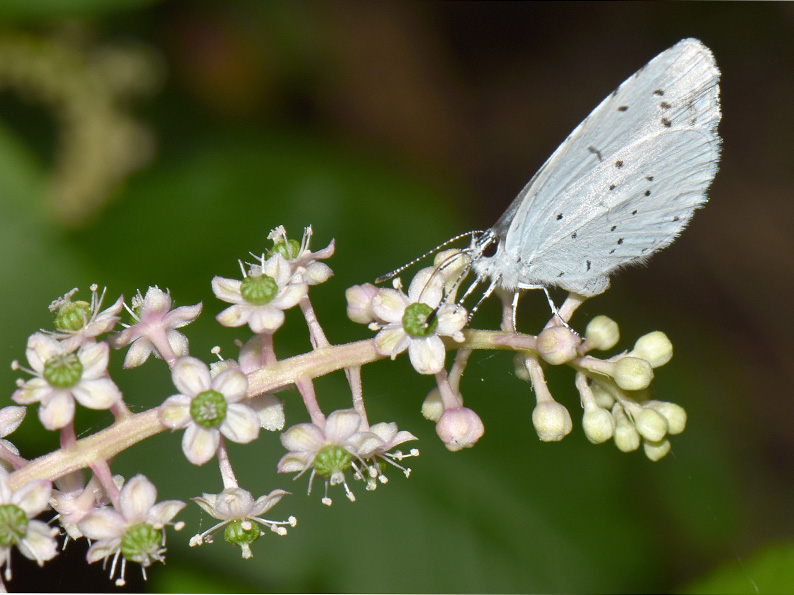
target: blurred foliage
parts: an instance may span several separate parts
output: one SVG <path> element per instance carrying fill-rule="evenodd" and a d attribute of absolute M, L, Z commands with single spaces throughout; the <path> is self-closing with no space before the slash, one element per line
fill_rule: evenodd
<path fill-rule="evenodd" d="M 362 371 L 371 421 L 394 421 L 419 436 L 421 452 L 409 481 L 398 474 L 372 494 L 357 487 L 354 505 L 338 494 L 330 510 L 320 504 L 321 484 L 306 498 L 306 481 L 276 475 L 275 464 L 283 451 L 276 435 L 263 435 L 254 445 L 229 449 L 242 484 L 257 496 L 279 486 L 294 493 L 270 512 L 276 520 L 295 514 L 300 523 L 284 538 L 269 534 L 255 544 L 253 561 L 220 541 L 190 550 L 187 539 L 212 521 L 191 504 L 181 516 L 189 525 L 181 534 L 169 533 L 168 564 L 151 568 L 144 584 L 131 564 L 128 589 L 170 592 L 664 592 L 791 592 L 792 489 L 790 363 L 776 355 L 774 337 L 791 329 L 786 308 L 764 307 L 748 279 L 770 259 L 743 265 L 741 243 L 747 236 L 772 255 L 786 255 L 786 234 L 757 235 L 776 201 L 774 163 L 786 171 L 791 152 L 759 151 L 762 185 L 739 177 L 748 167 L 738 148 L 763 145 L 740 126 L 750 121 L 773 138 L 791 128 L 788 115 L 759 107 L 762 96 L 783 97 L 784 76 L 754 76 L 760 95 L 743 118 L 741 75 L 754 75 L 759 61 L 785 74 L 794 63 L 789 8 L 686 5 L 545 5 L 369 3 L 152 2 L 145 0 L 1 1 L 0 40 L 39 39 L 42 45 L 65 43 L 87 64 L 106 50 L 133 47 L 164 80 L 157 95 L 113 103 L 114 110 L 149 130 L 159 149 L 146 168 L 103 188 L 103 206 L 75 228 L 51 213 L 45 200 L 68 138 L 53 106 L 0 80 L 0 230 L 5 258 L 0 260 L 0 361 L 23 359 L 27 335 L 49 324 L 48 303 L 77 285 L 85 299 L 90 282 L 108 286 L 110 300 L 154 284 L 170 288 L 178 305 L 204 302 L 204 316 L 186 329 L 193 354 L 206 360 L 217 343 L 230 358 L 243 331 L 219 328 L 212 318 L 223 308 L 209 289 L 213 275 L 234 276 L 248 251 L 262 252 L 269 230 L 282 223 L 295 238 L 312 223 L 315 249 L 336 238 L 335 277 L 312 291 L 314 305 L 332 343 L 358 340 L 372 333 L 346 320 L 344 290 L 398 266 L 456 233 L 489 224 L 567 132 L 613 87 L 658 52 L 685 36 L 699 36 L 713 48 L 724 73 L 725 158 L 708 206 L 676 245 L 648 265 L 617 276 L 610 291 L 586 304 L 574 319 L 574 327 L 603 312 L 620 322 L 626 350 L 640 334 L 659 328 L 671 336 L 677 355 L 654 380 L 657 397 L 684 405 L 691 421 L 667 458 L 658 463 L 588 443 L 581 433 L 578 398 L 569 370 L 549 370 L 551 392 L 571 410 L 575 429 L 562 443 L 540 444 L 531 426 L 531 388 L 514 376 L 509 354 L 475 353 L 462 384 L 463 395 L 484 421 L 487 433 L 473 450 L 448 454 L 418 410 L 433 380 L 413 374 L 406 360 L 376 362 Z M 192 469 L 179 449 L 181 434 L 161 434 L 115 459 L 112 469 L 128 477 L 142 471 L 157 484 L 161 500 L 221 490 L 214 464 Z M 82 574 L 80 544 L 38 573 L 33 563 L 15 557 L 12 590 L 113 590 L 99 567 Z M 174 391 L 163 362 L 113 376 L 136 411 L 155 406 Z M 57 447 L 57 437 L 39 430 L 33 408 L 13 442 L 31 457 Z M 275 343 L 280 358 L 311 348 L 297 312 L 291 312 Z M 348 389 L 341 373 L 316 382 L 324 411 L 347 406 Z M 533 332 L 548 314 L 542 295 L 522 299 L 520 327 Z M 90 432 L 108 423 L 108 414 L 81 411 L 77 431 Z M 295 391 L 283 391 L 290 423 L 304 421 Z M 474 326 L 496 326 L 497 304 L 484 304 Z M 748 23 L 756 25 L 764 57 L 754 57 Z M 761 207 L 735 221 L 750 191 Z M 785 282 L 790 257 L 780 257 L 774 273 Z M 10 395 L 16 374 L 6 371 L 1 376 Z M 86 119 L 96 107 L 81 94 Z M 120 352 L 110 366 L 119 372 Z"/>

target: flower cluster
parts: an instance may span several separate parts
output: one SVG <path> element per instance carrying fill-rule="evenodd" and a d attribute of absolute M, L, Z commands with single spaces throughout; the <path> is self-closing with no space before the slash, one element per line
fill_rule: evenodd
<path fill-rule="evenodd" d="M 19 381 L 11 399 L 21 405 L 39 404 L 38 418 L 46 429 L 60 432 L 61 450 L 29 462 L 6 437 L 22 423 L 27 409 L 13 405 L 0 410 L 0 562 L 9 581 L 11 546 L 40 565 L 57 555 L 56 530 L 33 518 L 49 507 L 68 540 L 91 539 L 86 561 L 110 563 L 110 576 L 123 586 L 128 562 L 139 563 L 143 573 L 155 562 L 164 562 L 166 527 L 183 528 L 174 518 L 186 504 L 178 500 L 157 501 L 157 488 L 141 473 L 128 480 L 111 472 L 112 458 L 138 441 L 164 430 L 181 431 L 182 451 L 189 462 L 199 466 L 216 459 L 223 490 L 191 499 L 218 522 L 190 539 L 191 546 L 211 543 L 222 528 L 225 541 L 240 548 L 243 558 L 253 557 L 252 544 L 268 531 L 283 535 L 298 522 L 293 515 L 278 521 L 264 517 L 288 492 L 278 488 L 256 499 L 239 484 L 226 443 L 248 444 L 257 440 L 261 429 L 279 432 L 285 452 L 277 463 L 277 472 L 308 476 L 308 494 L 316 477 L 325 484 L 321 502 L 330 506 L 335 485 L 353 503 L 355 481 L 371 492 L 389 481 L 388 470 L 396 469 L 407 478 L 412 472 L 402 461 L 420 454 L 416 448 L 401 450 L 402 445 L 418 438 L 393 422 L 369 423 L 360 370 L 363 364 L 406 353 L 416 373 L 435 378 L 435 386 L 422 402 L 421 415 L 435 423 L 436 433 L 449 452 L 473 447 L 484 435 L 485 424 L 470 406 L 464 406 L 460 381 L 473 349 L 513 349 L 517 376 L 531 382 L 536 401 L 531 420 L 541 441 L 559 441 L 572 431 L 571 413 L 551 396 L 543 371 L 548 366 L 566 365 L 573 368 L 583 411 L 582 427 L 593 444 L 613 440 L 621 451 L 643 450 L 654 461 L 671 451 L 669 437 L 684 430 L 687 415 L 681 406 L 652 399 L 649 388 L 655 370 L 672 359 L 672 344 L 661 331 L 642 336 L 630 351 L 600 360 L 590 352 L 613 349 L 620 339 L 617 323 L 603 316 L 594 318 L 580 336 L 567 322 L 584 297 L 571 295 L 537 336 L 515 332 L 516 295 L 503 294 L 503 318 L 500 331 L 466 329 L 471 313 L 462 306 L 472 287 L 457 301 L 457 293 L 472 264 L 467 251 L 449 250 L 436 255 L 433 266 L 419 270 L 404 292 L 399 278 L 389 287 L 360 284 L 346 290 L 348 318 L 368 326 L 374 334 L 360 342 L 335 346 L 328 340 L 311 304 L 310 289 L 327 281 L 333 273 L 323 261 L 334 255 L 334 241 L 321 250 L 311 251 L 312 228 L 306 228 L 301 243 L 289 238 L 281 226 L 267 236 L 273 245 L 242 266 L 242 279 L 213 278 L 212 291 L 227 305 L 215 318 L 223 327 L 248 327 L 253 336 L 238 340 L 238 359 L 222 358 L 218 346 L 212 350 L 218 360 L 209 365 L 191 355 L 189 341 L 181 329 L 199 317 L 203 304 L 176 307 L 169 292 L 154 286 L 136 294 L 128 307 L 121 298 L 102 311 L 103 296 L 94 285 L 90 302 L 75 300 L 75 289 L 52 303 L 54 330 L 36 332 L 27 339 L 27 368 L 14 361 L 12 367 L 31 376 Z M 161 359 L 167 365 L 176 391 L 153 410 L 133 414 L 107 371 L 111 348 L 127 348 L 124 369 Z M 308 327 L 311 351 L 285 360 L 276 358 L 274 335 L 285 323 L 285 310 L 298 306 Z M 350 389 L 351 405 L 325 414 L 315 392 L 314 377 L 344 369 Z M 77 405 L 113 413 L 113 424 L 78 442 L 74 425 Z M 287 427 L 283 402 L 274 393 L 291 385 L 296 388 L 308 416 Z M 123 307 L 130 316 L 125 324 L 118 318 Z M 103 340 L 119 323 L 124 328 Z"/>

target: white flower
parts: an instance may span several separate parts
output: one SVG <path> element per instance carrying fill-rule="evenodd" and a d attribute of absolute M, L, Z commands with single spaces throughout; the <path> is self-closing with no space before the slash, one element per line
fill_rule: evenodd
<path fill-rule="evenodd" d="M 333 239 L 326 248 L 312 253 L 309 247 L 312 234 L 312 226 L 304 228 L 304 234 L 300 244 L 294 240 L 288 240 L 284 226 L 279 226 L 271 231 L 267 238 L 274 242 L 273 252 L 277 252 L 284 256 L 293 268 L 293 272 L 299 275 L 311 286 L 323 283 L 333 275 L 332 269 L 318 260 L 330 258 L 335 251 L 335 244 Z"/>
<path fill-rule="evenodd" d="M 421 374 L 434 374 L 444 369 L 445 349 L 441 336 L 449 336 L 460 343 L 464 338 L 461 329 L 467 324 L 467 311 L 458 305 L 441 301 L 444 296 L 443 287 L 444 277 L 431 267 L 419 271 L 410 285 L 407 296 L 398 289 L 382 289 L 372 301 L 372 311 L 376 317 L 387 322 L 375 338 L 375 347 L 378 352 L 393 359 L 407 348 L 412 365 Z"/>
<path fill-rule="evenodd" d="M 87 553 L 87 561 L 91 563 L 112 557 L 110 577 L 113 578 L 119 556 L 122 556 L 122 566 L 116 584 L 123 587 L 127 560 L 141 564 L 145 578 L 145 569 L 156 561 L 164 562 L 165 544 L 165 533 L 164 528 L 185 505 L 182 501 L 170 500 L 155 504 L 157 493 L 155 486 L 143 475 L 136 475 L 125 484 L 120 493 L 118 509 L 108 507 L 96 510 L 87 515 L 78 525 L 79 530 L 88 538 L 94 541 Z"/>
<path fill-rule="evenodd" d="M 407 457 L 420 455 L 418 449 L 411 449 L 406 455 L 401 451 L 393 449 L 403 443 L 412 440 L 418 440 L 416 436 L 407 431 L 399 431 L 396 422 L 381 422 L 371 426 L 368 432 L 362 432 L 357 455 L 367 463 L 367 476 L 361 478 L 367 481 L 367 490 L 374 490 L 377 486 L 375 479 L 385 484 L 389 481 L 385 474 L 385 467 L 382 462 L 387 463 L 401 470 L 407 479 L 410 475 L 411 469 L 404 467 L 397 462 Z"/>
<path fill-rule="evenodd" d="M 353 467 L 363 440 L 359 432 L 362 421 L 361 416 L 353 409 L 335 411 L 330 414 L 322 427 L 312 423 L 296 424 L 281 435 L 281 442 L 289 452 L 280 459 L 277 468 L 280 473 L 298 472 L 298 477 L 308 470 L 312 470 L 309 482 L 309 494 L 316 473 L 325 479 L 325 494 L 322 500 L 325 505 L 333 503 L 327 494 L 328 486 L 343 484 L 348 500 L 355 501 L 355 497 L 348 487 L 344 475 L 347 470 Z M 356 464 L 355 471 L 360 471 L 360 466 Z M 377 440 L 375 435 L 370 436 Z"/>
<path fill-rule="evenodd" d="M 58 513 L 55 517 L 67 533 L 64 548 L 69 538 L 76 540 L 84 536 L 78 528 L 78 523 L 95 509 L 110 503 L 98 477 L 94 474 L 86 485 L 82 470 L 78 470 L 55 480 L 55 488 L 50 499 L 50 506 Z M 115 474 L 113 481 L 120 490 L 123 485 L 123 477 Z"/>
<path fill-rule="evenodd" d="M 262 259 L 261 264 L 252 265 L 242 281 L 216 276 L 212 282 L 213 291 L 219 299 L 234 304 L 221 312 L 216 318 L 224 326 L 236 327 L 248 324 L 254 333 L 274 333 L 284 323 L 284 311 L 296 305 L 307 293 L 308 285 L 301 275 L 293 275 L 293 268 L 279 252 L 266 260 Z"/>
<path fill-rule="evenodd" d="M 4 469 L 0 469 L 0 566 L 6 565 L 5 576 L 6 580 L 11 580 L 11 547 L 15 545 L 24 556 L 42 566 L 44 562 L 55 557 L 58 553 L 57 544 L 54 538 L 58 533 L 57 528 L 53 528 L 34 518 L 47 508 L 52 485 L 48 480 L 33 480 L 13 492 L 8 485 L 8 474 Z"/>
<path fill-rule="evenodd" d="M 162 424 L 172 429 L 186 429 L 182 443 L 183 450 L 188 460 L 197 465 L 204 464 L 214 456 L 220 443 L 220 434 L 235 442 L 247 443 L 257 438 L 260 425 L 256 412 L 241 401 L 245 399 L 248 387 L 246 376 L 236 368 L 231 367 L 212 378 L 208 366 L 196 358 L 187 356 L 177 360 L 172 371 L 172 379 L 180 394 L 171 396 L 161 405 L 159 415 Z"/>
<path fill-rule="evenodd" d="M 123 306 L 123 295 L 112 306 L 100 312 L 101 305 L 104 299 L 106 288 L 100 296 L 97 292 L 98 286 L 94 283 L 91 287 L 92 295 L 90 304 L 82 300 L 72 301 L 72 296 L 78 291 L 77 287 L 51 303 L 49 310 L 56 313 L 55 324 L 56 331 L 47 333 L 58 339 L 64 341 L 67 352 L 71 352 L 88 340 L 94 340 L 101 334 L 111 331 L 119 320 L 119 314 Z"/>
<path fill-rule="evenodd" d="M 50 430 L 63 428 L 73 420 L 76 399 L 81 405 L 91 409 L 108 409 L 121 400 L 122 396 L 118 388 L 106 374 L 109 355 L 108 345 L 104 343 L 84 343 L 76 353 L 68 353 L 64 344 L 43 333 L 35 333 L 29 338 L 26 354 L 32 370 L 26 370 L 35 376 L 23 384 L 11 395 L 14 401 L 21 404 L 40 402 L 39 417 L 43 425 Z"/>
<path fill-rule="evenodd" d="M 212 542 L 214 535 L 221 527 L 225 527 L 224 538 L 228 542 L 241 547 L 243 559 L 252 557 L 250 545 L 265 533 L 253 523 L 259 524 L 282 536 L 287 534 L 287 530 L 283 525 L 296 526 L 297 520 L 293 515 L 286 521 L 273 521 L 262 518 L 262 515 L 278 503 L 283 496 L 290 493 L 279 489 L 271 491 L 268 495 L 262 496 L 255 501 L 249 491 L 236 487 L 224 489 L 220 494 L 205 494 L 201 497 L 192 498 L 199 506 L 212 516 L 221 521 L 206 531 L 191 538 L 190 543 L 191 547 Z"/>
<path fill-rule="evenodd" d="M 109 339 L 114 348 L 118 349 L 131 344 L 124 361 L 124 368 L 131 368 L 143 364 L 153 352 L 156 357 L 170 362 L 188 353 L 188 341 L 185 335 L 175 330 L 193 322 L 200 314 L 202 307 L 201 303 L 190 306 L 183 306 L 171 310 L 172 302 L 169 292 L 164 292 L 154 285 L 148 289 L 145 297 L 141 297 L 140 290 L 132 301 L 132 308 L 127 308 L 135 324 L 125 325 L 126 329 Z"/>

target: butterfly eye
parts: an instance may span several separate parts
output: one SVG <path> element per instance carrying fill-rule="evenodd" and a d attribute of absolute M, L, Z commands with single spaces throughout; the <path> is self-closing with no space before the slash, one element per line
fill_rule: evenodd
<path fill-rule="evenodd" d="M 498 238 L 494 237 L 490 237 L 487 242 L 482 248 L 481 255 L 489 258 L 494 256 L 498 250 L 499 242 Z"/>

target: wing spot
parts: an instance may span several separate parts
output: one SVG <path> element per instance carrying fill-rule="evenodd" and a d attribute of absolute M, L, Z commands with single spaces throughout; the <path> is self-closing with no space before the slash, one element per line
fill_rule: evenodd
<path fill-rule="evenodd" d="M 610 250 L 609 254 L 611 255 L 614 254 L 614 253 L 616 249 L 612 248 L 614 249 Z"/>
<path fill-rule="evenodd" d="M 635 215 L 638 213 L 638 209 L 637 211 L 636 209 L 632 211 L 631 214 L 632 215 L 634 216 Z"/>
<path fill-rule="evenodd" d="M 653 91 L 653 94 L 657 96 L 664 96 L 664 91 L 660 89 L 657 89 Z"/>
<path fill-rule="evenodd" d="M 611 232 L 615 231 L 616 227 L 616 225 L 614 225 L 610 228 L 610 232 Z"/>
<path fill-rule="evenodd" d="M 672 220 L 674 222 L 678 222 L 680 219 L 680 217 L 678 216 L 674 216 Z"/>
<path fill-rule="evenodd" d="M 625 163 L 621 160 L 619 160 L 615 162 L 616 169 L 617 168 L 622 168 L 624 164 Z"/>
<path fill-rule="evenodd" d="M 628 106 L 624 105 L 623 106 L 619 106 L 617 109 L 617 111 L 622 112 L 626 112 L 629 108 Z"/>
<path fill-rule="evenodd" d="M 559 278 L 564 276 L 564 272 L 560 272 L 557 276 Z"/>
<path fill-rule="evenodd" d="M 576 239 L 577 237 L 577 232 L 573 232 L 571 235 L 571 239 Z"/>
<path fill-rule="evenodd" d="M 564 218 L 562 213 L 558 213 L 556 217 L 557 222 L 558 221 Z"/>
<path fill-rule="evenodd" d="M 587 260 L 586 263 L 586 271 L 589 271 L 591 267 L 591 263 L 592 264 L 590 260 Z"/>
<path fill-rule="evenodd" d="M 651 181 L 655 180 L 654 179 L 654 177 L 652 176 L 646 176 L 646 180 Z"/>
<path fill-rule="evenodd" d="M 671 126 L 671 122 L 670 120 L 666 118 L 662 118 L 661 121 L 662 125 L 668 128 L 672 127 Z"/>
<path fill-rule="evenodd" d="M 623 242 L 624 241 L 623 238 L 619 238 L 617 242 L 618 245 L 621 245 Z"/>
<path fill-rule="evenodd" d="M 664 101 L 663 100 L 660 104 L 660 107 L 663 109 L 669 109 L 672 107 L 671 104 L 668 103 Z"/>
<path fill-rule="evenodd" d="M 612 183 L 609 187 L 610 192 L 611 191 L 614 190 L 616 186 L 613 184 Z"/>
<path fill-rule="evenodd" d="M 602 162 L 603 160 L 601 153 L 598 149 L 592 146 L 588 146 L 588 149 L 591 153 L 595 154 L 598 158 L 599 162 Z"/>
<path fill-rule="evenodd" d="M 651 191 L 650 190 L 646 190 L 644 194 L 646 197 L 651 195 Z"/>

